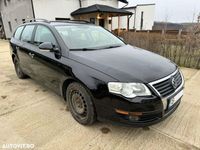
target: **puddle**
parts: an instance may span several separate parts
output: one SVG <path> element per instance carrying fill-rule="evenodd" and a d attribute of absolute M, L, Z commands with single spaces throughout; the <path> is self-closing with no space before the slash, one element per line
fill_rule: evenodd
<path fill-rule="evenodd" d="M 61 112 L 62 111 L 66 110 L 64 108 L 60 108 Z"/>
<path fill-rule="evenodd" d="M 5 107 L 4 110 L 8 110 L 8 107 Z"/>
<path fill-rule="evenodd" d="M 48 90 L 44 89 L 41 91 L 45 92 Z"/>
<path fill-rule="evenodd" d="M 11 107 L 15 107 L 17 105 L 13 104 L 12 103 Z"/>
<path fill-rule="evenodd" d="M 107 134 L 112 131 L 108 128 L 106 127 L 104 127 L 100 129 L 103 134 Z"/>
<path fill-rule="evenodd" d="M 147 131 L 151 129 L 148 127 L 143 127 L 143 130 Z"/>
<path fill-rule="evenodd" d="M 67 111 L 69 111 L 69 109 L 67 105 L 65 109 Z"/>
<path fill-rule="evenodd" d="M 36 89 L 35 92 L 39 92 L 39 89 Z"/>
<path fill-rule="evenodd" d="M 8 96 L 4 95 L 0 97 L 3 99 L 6 99 L 7 97 Z"/>

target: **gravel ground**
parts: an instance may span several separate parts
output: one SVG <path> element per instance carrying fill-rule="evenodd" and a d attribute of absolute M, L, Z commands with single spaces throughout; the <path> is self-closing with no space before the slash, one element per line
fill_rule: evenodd
<path fill-rule="evenodd" d="M 7 41 L 0 41 L 0 150 L 4 144 L 19 144 L 26 143 L 35 145 L 34 149 L 49 150 L 85 150 L 90 149 L 121 150 L 136 149 L 159 150 L 175 150 L 180 149 L 187 150 L 189 149 L 200 150 L 200 71 L 186 68 L 181 68 L 186 79 L 185 92 L 182 102 L 176 112 L 164 121 L 150 127 L 144 128 L 125 127 L 104 123 L 98 122 L 92 126 L 82 126 L 75 121 L 70 114 L 63 99 L 52 92 L 31 79 L 20 80 L 16 77 L 13 65 L 11 60 L 8 43 Z"/>

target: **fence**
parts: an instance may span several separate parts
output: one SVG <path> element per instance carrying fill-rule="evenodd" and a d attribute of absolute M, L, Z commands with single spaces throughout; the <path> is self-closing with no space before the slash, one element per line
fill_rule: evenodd
<path fill-rule="evenodd" d="M 120 32 L 120 36 L 128 43 L 135 46 L 154 52 L 168 58 L 180 66 L 192 68 L 200 69 L 200 34 L 197 32 L 193 30 L 187 34 L 182 34 L 184 35 L 178 34 L 161 33 L 149 32 L 138 32 L 124 31 Z"/>

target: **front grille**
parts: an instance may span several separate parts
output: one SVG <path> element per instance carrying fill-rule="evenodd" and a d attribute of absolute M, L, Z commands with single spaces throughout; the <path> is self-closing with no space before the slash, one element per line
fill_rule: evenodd
<path fill-rule="evenodd" d="M 178 70 L 173 76 L 168 76 L 170 77 L 165 80 L 151 85 L 159 92 L 159 93 L 162 97 L 166 97 L 170 95 L 182 84 L 182 79 L 181 74 Z M 175 85 L 173 87 L 172 80 L 174 80 Z"/>

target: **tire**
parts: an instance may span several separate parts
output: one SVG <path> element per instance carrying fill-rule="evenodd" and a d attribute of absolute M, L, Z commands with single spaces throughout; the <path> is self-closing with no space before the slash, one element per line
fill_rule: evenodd
<path fill-rule="evenodd" d="M 18 59 L 14 58 L 14 65 L 17 76 L 19 79 L 23 79 L 27 78 L 27 75 L 23 73 L 23 72 L 20 66 Z"/>
<path fill-rule="evenodd" d="M 92 101 L 92 97 L 91 95 L 84 86 L 79 83 L 75 82 L 72 82 L 68 87 L 66 92 L 67 104 L 72 115 L 74 119 L 78 122 L 83 125 L 89 125 L 93 124 L 96 120 L 96 116 L 94 106 Z"/>

